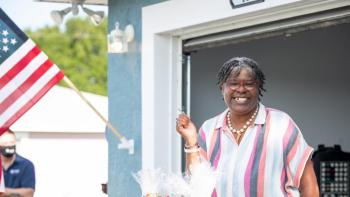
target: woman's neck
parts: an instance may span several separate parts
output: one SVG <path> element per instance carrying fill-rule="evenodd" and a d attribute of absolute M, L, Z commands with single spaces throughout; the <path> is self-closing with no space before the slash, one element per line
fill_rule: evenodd
<path fill-rule="evenodd" d="M 237 128 L 241 128 L 253 115 L 257 109 L 258 105 L 256 106 L 249 112 L 245 114 L 240 114 L 232 113 L 232 111 L 229 113 L 231 113 L 230 117 L 231 115 L 231 121 L 234 127 Z"/>

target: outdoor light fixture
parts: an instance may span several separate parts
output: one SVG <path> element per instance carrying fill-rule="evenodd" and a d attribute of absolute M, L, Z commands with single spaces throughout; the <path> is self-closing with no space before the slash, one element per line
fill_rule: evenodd
<path fill-rule="evenodd" d="M 104 12 L 102 11 L 94 11 L 90 9 L 86 8 L 82 6 L 81 6 L 83 10 L 90 18 L 93 24 L 98 25 L 101 23 L 104 17 Z"/>
<path fill-rule="evenodd" d="M 55 10 L 51 12 L 51 16 L 55 23 L 58 25 L 62 24 L 65 15 L 66 15 L 70 12 L 72 12 L 73 15 L 78 15 L 79 11 L 78 4 L 79 3 L 73 2 L 71 7 L 66 8 L 62 10 Z M 82 4 L 79 4 L 83 10 L 90 18 L 94 25 L 99 25 L 102 21 L 104 17 L 104 11 L 94 11 L 85 7 L 84 8 Z"/>
<path fill-rule="evenodd" d="M 51 16 L 54 21 L 57 25 L 60 25 L 63 21 L 64 16 L 69 13 L 72 9 L 73 8 L 69 7 L 68 8 L 58 11 L 59 10 L 55 10 L 51 12 Z"/>
<path fill-rule="evenodd" d="M 123 31 L 119 28 L 119 24 L 120 23 L 116 22 L 115 27 L 108 35 L 108 52 L 111 53 L 123 53 L 128 51 L 128 43 L 134 40 L 134 29 L 132 25 L 130 24 L 126 26 L 124 31 Z"/>

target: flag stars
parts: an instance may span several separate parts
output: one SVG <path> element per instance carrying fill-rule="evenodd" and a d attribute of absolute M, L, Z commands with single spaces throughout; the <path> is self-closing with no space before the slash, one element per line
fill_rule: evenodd
<path fill-rule="evenodd" d="M 9 34 L 7 30 L 3 30 L 2 33 L 2 35 L 6 37 L 8 34 Z"/>
<path fill-rule="evenodd" d="M 17 43 L 17 40 L 14 38 L 12 38 L 10 42 L 13 46 L 14 45 Z"/>
<path fill-rule="evenodd" d="M 5 45 L 6 44 L 10 41 L 6 38 L 3 38 L 2 41 Z"/>
<path fill-rule="evenodd" d="M 2 50 L 5 52 L 7 52 L 9 50 L 8 46 L 4 45 L 6 46 L 3 46 Z"/>

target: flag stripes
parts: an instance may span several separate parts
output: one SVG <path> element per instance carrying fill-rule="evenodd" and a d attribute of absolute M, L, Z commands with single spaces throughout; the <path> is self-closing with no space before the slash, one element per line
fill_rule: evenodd
<path fill-rule="evenodd" d="M 5 98 L 15 90 L 22 84 L 26 81 L 28 77 L 40 67 L 40 65 L 44 63 L 47 59 L 43 53 L 41 53 L 41 54 L 35 57 L 31 62 L 26 65 L 22 65 L 20 66 L 21 70 L 16 70 L 19 71 L 16 75 L 11 77 L 11 79 L 4 79 L 5 82 L 7 82 L 5 86 L 0 89 L 0 103 L 2 102 L 4 98 Z M 13 71 L 11 69 L 9 72 Z M 23 61 L 27 61 L 29 60 L 25 60 Z"/>
<path fill-rule="evenodd" d="M 46 61 L 46 62 L 39 67 L 36 71 L 32 73 L 30 77 L 26 78 L 28 79 L 22 83 L 21 84 L 19 87 L 17 87 L 10 92 L 13 92 L 9 95 L 7 97 L 1 104 L 0 109 L 0 114 L 4 112 L 4 110 L 14 103 L 20 96 L 30 88 L 30 85 L 28 84 L 34 84 L 39 78 L 42 75 L 53 65 L 51 61 L 49 60 Z"/>
<path fill-rule="evenodd" d="M 29 68 L 27 64 L 28 64 L 30 63 L 31 59 L 40 53 L 40 49 L 39 49 L 35 47 L 20 61 L 15 65 L 3 76 L 1 80 L 2 82 L 0 85 L 0 91 L 9 81 L 13 80 L 14 77 L 16 77 L 20 79 L 20 76 L 15 76 L 19 73 L 25 68 L 27 69 Z M 26 66 L 27 65 L 27 68 Z"/>
<path fill-rule="evenodd" d="M 0 115 L 0 133 L 3 132 L 23 114 L 43 96 L 47 91 L 59 81 L 64 77 L 63 73 L 55 66 L 53 66 L 43 75 L 25 92 L 14 102 Z"/>
<path fill-rule="evenodd" d="M 39 49 L 34 42 L 30 39 L 8 18 L 4 12 L 0 9 L 0 37 L 3 40 L 11 40 L 11 42 L 0 42 L 0 63 L 0 135 L 10 127 L 13 123 L 36 103 L 50 89 L 64 77 L 64 75 L 55 64 L 50 61 L 44 52 Z"/>

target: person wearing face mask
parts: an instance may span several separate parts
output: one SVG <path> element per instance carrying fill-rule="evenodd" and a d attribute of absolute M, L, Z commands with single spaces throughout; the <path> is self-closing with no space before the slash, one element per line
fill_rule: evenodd
<path fill-rule="evenodd" d="M 16 137 L 13 131 L 9 130 L 5 132 L 0 136 L 0 148 L 2 165 L 5 185 L 5 192 L 0 195 L 0 197 L 33 197 L 35 189 L 35 171 L 33 163 L 29 160 L 23 157 L 16 153 Z"/>

